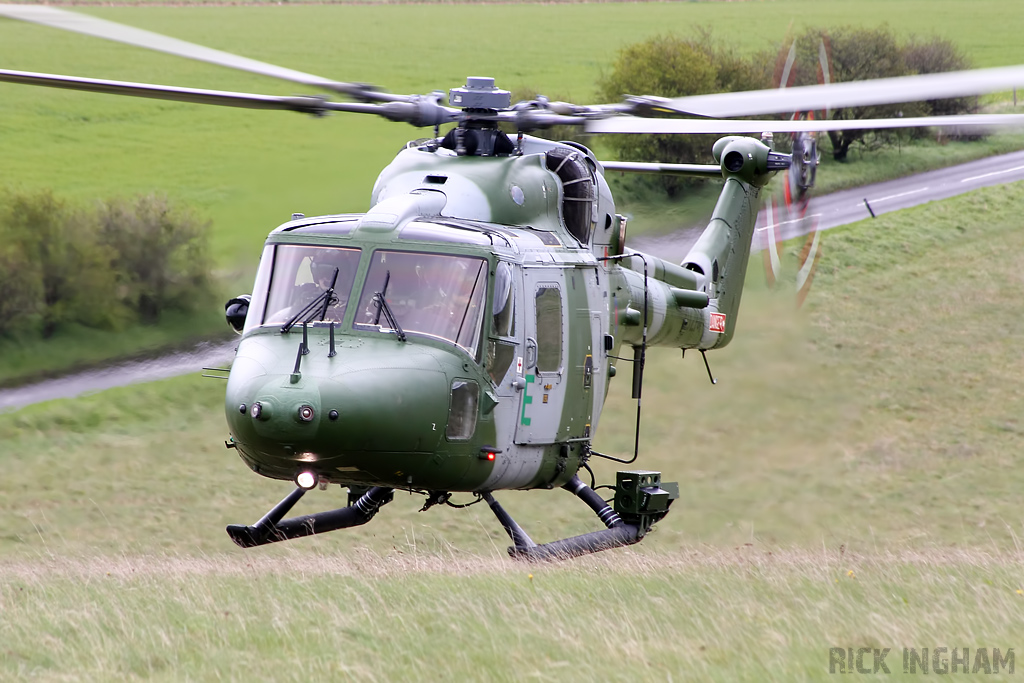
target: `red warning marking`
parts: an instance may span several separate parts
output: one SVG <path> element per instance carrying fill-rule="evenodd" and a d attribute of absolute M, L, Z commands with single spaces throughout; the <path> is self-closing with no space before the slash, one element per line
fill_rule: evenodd
<path fill-rule="evenodd" d="M 722 313 L 711 313 L 710 324 L 709 328 L 711 332 L 724 333 L 726 325 L 726 314 Z"/>

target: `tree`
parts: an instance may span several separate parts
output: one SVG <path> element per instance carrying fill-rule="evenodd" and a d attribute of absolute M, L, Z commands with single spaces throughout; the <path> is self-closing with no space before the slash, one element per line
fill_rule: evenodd
<path fill-rule="evenodd" d="M 819 51 L 823 41 L 827 49 L 833 82 L 842 82 L 902 76 L 910 74 L 903 48 L 888 27 L 866 28 L 846 26 L 832 29 L 810 28 L 797 37 L 797 62 L 795 78 L 795 85 L 809 85 L 818 83 Z M 833 110 L 830 118 L 837 120 L 855 120 L 871 118 L 888 118 L 923 115 L 924 109 L 920 103 L 899 104 L 841 108 Z M 856 142 L 864 142 L 870 139 L 885 141 L 896 134 L 885 131 L 828 131 L 833 150 L 833 158 L 840 161 L 846 159 L 850 146 Z"/>
<path fill-rule="evenodd" d="M 819 49 L 823 43 L 829 56 L 833 82 L 840 82 L 943 72 L 970 68 L 970 62 L 951 41 L 936 37 L 925 39 L 913 37 L 901 44 L 887 27 L 863 28 L 846 26 L 832 29 L 812 28 L 797 36 L 797 58 L 794 67 L 794 85 L 811 85 L 819 82 Z M 836 109 L 829 118 L 847 120 L 975 113 L 977 109 L 977 98 L 967 97 L 953 99 Z M 851 145 L 857 142 L 889 142 L 899 134 L 892 131 L 877 130 L 873 131 L 830 131 L 834 159 L 841 160 L 846 158 Z M 909 136 L 922 137 L 927 129 L 913 129 Z"/>
<path fill-rule="evenodd" d="M 966 70 L 972 67 L 971 61 L 950 40 L 934 36 L 927 39 L 912 38 L 904 47 L 905 61 L 911 73 L 926 74 Z M 930 100 L 923 103 L 928 115 L 936 116 L 943 115 L 973 114 L 978 112 L 978 97 L 962 97 L 939 100 Z M 968 135 L 954 134 L 954 139 L 978 139 L 977 133 Z M 912 136 L 918 137 L 924 134 L 924 129 L 913 131 Z"/>
<path fill-rule="evenodd" d="M 695 39 L 686 40 L 675 36 L 658 36 L 621 49 L 611 71 L 598 82 L 599 97 L 605 102 L 620 102 L 624 95 L 654 95 L 670 98 L 711 93 L 738 87 L 745 89 L 757 81 L 756 69 L 745 67 L 742 61 L 726 51 L 715 48 L 709 33 L 705 31 Z M 611 137 L 609 143 L 621 160 L 654 161 L 669 163 L 698 163 L 711 161 L 711 149 L 716 137 L 711 135 L 623 135 Z M 654 181 L 661 185 L 670 197 L 675 196 L 684 185 L 684 179 L 672 176 L 657 176 Z"/>
<path fill-rule="evenodd" d="M 99 204 L 99 242 L 113 252 L 112 264 L 125 302 L 145 322 L 156 322 L 165 309 L 189 310 L 209 292 L 211 264 L 207 241 L 209 222 L 200 221 L 190 210 L 171 204 L 165 196 L 147 195 L 132 200 L 113 200 Z"/>
<path fill-rule="evenodd" d="M 74 209 L 55 197 L 50 190 L 22 193 L 7 192 L 0 202 L 0 222 L 3 244 L 3 259 L 15 266 L 5 271 L 3 287 L 15 300 L 9 304 L 20 316 L 39 315 L 43 337 L 49 337 L 64 323 L 77 323 L 97 327 L 116 327 L 125 319 L 124 312 L 115 295 L 114 274 L 110 268 L 110 252 L 97 242 L 95 220 L 89 214 Z"/>
<path fill-rule="evenodd" d="M 190 310 L 210 292 L 210 262 L 207 247 L 208 223 L 198 220 L 191 211 L 172 205 L 166 198 L 152 196 L 101 203 L 96 210 L 84 210 L 55 197 L 50 190 L 31 192 L 0 191 L 0 336 L 53 335 L 61 326 L 72 323 L 97 328 L 116 328 L 133 319 L 154 323 L 166 309 Z"/>

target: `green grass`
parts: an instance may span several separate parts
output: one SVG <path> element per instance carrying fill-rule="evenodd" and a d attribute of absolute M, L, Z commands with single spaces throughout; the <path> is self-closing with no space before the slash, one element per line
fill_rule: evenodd
<path fill-rule="evenodd" d="M 486 507 L 416 513 L 422 499 L 402 493 L 366 527 L 244 552 L 229 544 L 223 524 L 255 521 L 289 486 L 255 476 L 224 446 L 223 383 L 190 376 L 34 406 L 0 419 L 0 678 L 307 680 L 332 677 L 365 680 L 420 680 L 428 674 L 473 680 L 826 680 L 830 647 L 892 647 L 887 665 L 900 676 L 902 647 L 1016 647 L 1022 635 L 1020 472 L 1017 461 L 1024 437 L 1024 394 L 1020 392 L 1024 234 L 1018 229 L 1024 182 L 892 214 L 831 232 L 811 296 L 803 310 L 793 310 L 791 291 L 767 291 L 754 261 L 735 342 L 708 357 L 719 384 L 709 386 L 700 359 L 664 350 L 651 354 L 646 375 L 641 467 L 661 470 L 683 493 L 669 515 L 641 545 L 555 566 L 522 566 L 502 557 L 508 541 Z M 498 494 L 513 516 L 540 542 L 597 528 L 587 509 L 563 491 Z M 595 444 L 604 452 L 627 454 L 632 448 L 633 409 L 626 377 L 614 384 Z M 336 488 L 306 496 L 299 513 L 338 505 L 344 496 Z M 615 469 L 597 462 L 600 479 L 608 481 Z"/>
<path fill-rule="evenodd" d="M 559 86 L 561 92 L 581 99 L 590 93 L 598 69 L 607 65 L 614 50 L 659 32 L 688 32 L 692 26 L 708 25 L 742 51 L 754 51 L 780 42 L 791 24 L 795 32 L 806 26 L 889 24 L 897 32 L 951 37 L 982 67 L 1024 62 L 1017 34 L 1022 8 L 1011 0 L 973 0 L 969 6 L 955 0 L 777 0 L 773 2 L 581 3 L 483 3 L 463 2 L 371 3 L 297 6 L 302 2 L 254 4 L 243 9 L 231 7 L 100 7 L 102 0 L 85 10 L 108 19 L 133 23 L 189 40 L 204 36 L 203 44 L 230 50 L 229 42 L 245 41 L 248 56 L 268 60 L 274 54 L 288 54 L 291 68 L 333 67 L 324 76 L 381 83 L 396 91 L 420 90 L 426 87 L 450 87 L 449 83 L 437 83 L 436 77 L 451 73 L 456 82 L 465 77 L 463 65 L 474 65 L 507 81 L 513 79 L 543 88 Z M 267 25 L 266 16 L 275 18 L 268 25 L 245 38 L 250 21 Z M 258 34 L 269 31 L 273 40 L 259 41 Z M 475 28 L 450 33 L 455 25 Z M 344 55 L 345 60 L 327 60 L 327 55 Z"/>
<path fill-rule="evenodd" d="M 438 677 L 479 681 L 828 680 L 829 647 L 892 647 L 884 662 L 897 678 L 902 672 L 902 647 L 942 647 L 999 648 L 1004 653 L 1020 639 L 1019 553 L 1002 558 L 958 552 L 863 558 L 823 552 L 769 554 L 748 549 L 721 551 L 701 549 L 664 558 L 631 557 L 618 564 L 598 557 L 569 566 L 523 567 L 494 558 L 424 557 L 395 552 L 391 557 L 298 555 L 277 561 L 158 557 L 67 563 L 60 560 L 8 567 L 0 583 L 0 603 L 6 616 L 1 671 L 15 679 L 60 680 L 63 674 L 90 680 L 182 679 L 414 681 Z"/>

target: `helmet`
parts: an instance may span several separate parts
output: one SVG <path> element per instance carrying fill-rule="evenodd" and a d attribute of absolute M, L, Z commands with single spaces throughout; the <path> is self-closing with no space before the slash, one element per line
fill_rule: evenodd
<path fill-rule="evenodd" d="M 328 249 L 320 249 L 311 256 L 310 265 L 311 273 L 315 282 L 319 282 L 325 279 L 329 281 L 334 277 L 335 270 L 339 268 L 340 257 L 334 250 Z"/>

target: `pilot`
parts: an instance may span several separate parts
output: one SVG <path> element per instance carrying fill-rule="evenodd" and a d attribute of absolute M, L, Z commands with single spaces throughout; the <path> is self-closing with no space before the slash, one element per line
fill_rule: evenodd
<path fill-rule="evenodd" d="M 464 260 L 460 259 L 451 264 L 443 263 L 417 264 L 416 269 L 418 284 L 417 293 L 418 303 L 416 316 L 419 330 L 454 342 L 465 315 L 474 281 Z"/>
<path fill-rule="evenodd" d="M 351 258 L 346 258 L 349 253 L 335 249 L 321 249 L 314 252 L 310 257 L 309 267 L 313 282 L 298 285 L 299 303 L 305 305 L 328 290 L 334 282 L 333 302 L 328 306 L 325 320 L 339 322 L 343 318 L 348 299 L 350 285 L 353 276 Z"/>
<path fill-rule="evenodd" d="M 344 264 L 339 261 L 343 259 L 335 259 L 331 249 L 318 250 L 311 256 L 310 269 L 314 283 L 320 291 L 328 290 L 334 282 L 335 287 L 343 283 L 342 273 Z M 334 276 L 336 268 L 338 272 L 338 278 L 336 282 Z"/>

